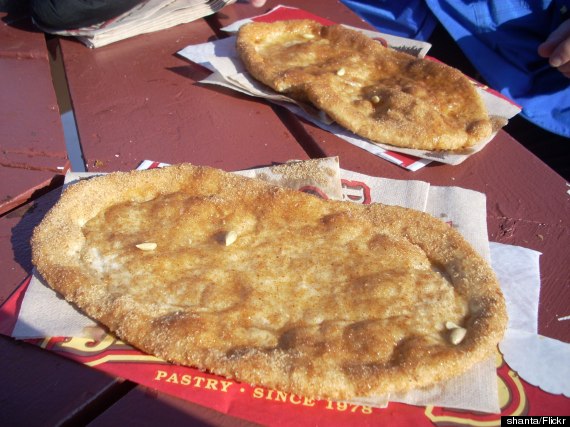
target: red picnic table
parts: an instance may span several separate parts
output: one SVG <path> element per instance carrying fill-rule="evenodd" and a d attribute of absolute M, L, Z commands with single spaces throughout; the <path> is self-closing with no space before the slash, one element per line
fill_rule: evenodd
<path fill-rule="evenodd" d="M 543 253 L 540 259 L 541 283 L 539 314 L 539 334 L 570 343 L 570 331 L 560 317 L 568 314 L 570 269 L 566 250 L 570 245 L 569 184 L 502 130 L 484 150 L 456 167 L 433 162 L 415 173 L 375 156 L 300 118 L 281 107 L 223 88 L 197 83 L 210 72 L 176 54 L 184 47 L 226 36 L 218 29 L 241 19 L 257 15 L 280 3 L 270 0 L 262 11 L 242 2 L 231 5 L 209 18 L 91 50 L 74 39 L 59 38 L 59 45 L 86 169 L 94 173 L 135 169 L 144 159 L 169 163 L 188 162 L 207 165 L 230 171 L 318 157 L 339 156 L 342 168 L 369 175 L 404 180 L 422 180 L 434 185 L 457 186 L 485 193 L 487 200 L 487 222 L 490 241 L 526 247 Z M 222 413 L 192 399 L 183 399 L 104 371 L 86 366 L 43 349 L 48 343 L 22 342 L 1 335 L 0 342 L 3 363 L 0 420 L 1 425 L 119 425 L 248 425 L 267 422 L 270 416 L 273 424 L 280 424 L 274 413 L 291 411 L 296 401 L 280 402 L 263 397 L 273 410 L 265 416 L 238 417 Z M 0 287 L 0 304 L 10 298 L 32 271 L 29 241 L 33 228 L 58 198 L 58 189 L 40 198 L 32 195 L 39 184 L 58 178 L 65 163 L 65 146 L 53 90 L 43 97 L 49 85 L 48 62 L 44 37 L 29 28 L 18 32 L 16 39 L 33 39 L 41 53 L 43 70 L 30 86 L 27 104 L 15 112 L 40 111 L 34 114 L 37 134 L 53 135 L 50 143 L 30 138 L 31 131 L 24 136 L 31 150 L 44 153 L 40 159 L 55 159 L 38 182 L 22 179 L 19 170 L 0 169 L 13 182 L 22 183 L 8 209 L 0 218 L 0 252 L 4 277 Z M 375 409 L 372 422 L 422 424 L 471 424 L 500 425 L 500 417 L 391 404 L 386 409 Z M 551 415 L 570 415 L 570 399 L 542 392 L 521 380 L 511 402 L 504 405 L 503 414 L 541 413 L 532 400 L 540 401 Z M 340 2 L 304 2 L 291 0 L 286 3 L 332 21 L 370 28 Z M 298 401 L 299 425 L 313 420 L 310 406 Z M 348 415 L 332 405 L 327 416 L 342 420 Z M 23 137 L 14 122 L 5 132 Z M 22 51 L 18 46 L 7 62 L 12 63 Z M 53 109 L 45 109 L 46 101 L 52 102 Z M 503 366 L 506 377 L 514 374 Z M 1 103 L 7 114 L 13 110 Z M 252 407 L 263 412 L 264 405 Z"/>
<path fill-rule="evenodd" d="M 56 95 L 52 84 L 48 49 L 43 33 L 35 30 L 29 18 L 17 11 L 13 12 L 0 12 L 0 68 L 2 72 L 2 78 L 0 82 L 0 116 L 3 122 L 0 131 L 0 215 L 53 187 L 61 184 L 61 177 L 67 165 L 66 148 Z"/>

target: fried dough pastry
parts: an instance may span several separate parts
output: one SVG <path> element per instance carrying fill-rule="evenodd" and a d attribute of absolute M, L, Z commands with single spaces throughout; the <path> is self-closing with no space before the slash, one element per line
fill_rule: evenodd
<path fill-rule="evenodd" d="M 433 60 L 420 59 L 391 49 L 357 31 L 339 25 L 325 26 L 311 20 L 294 20 L 271 23 L 249 23 L 239 30 L 236 45 L 239 55 L 251 76 L 277 91 L 298 100 L 311 103 L 324 112 L 340 125 L 357 134 L 372 141 L 402 147 L 427 150 L 461 150 L 482 142 L 493 133 L 493 125 L 482 101 L 473 84 L 458 70 Z"/>
<path fill-rule="evenodd" d="M 427 214 L 401 207 L 332 201 L 209 168 L 185 164 L 161 169 L 125 173 L 119 172 L 82 181 L 69 187 L 33 233 L 33 262 L 49 286 L 128 343 L 172 363 L 190 366 L 234 379 L 315 398 L 350 399 L 429 386 L 462 373 L 494 352 L 506 325 L 505 303 L 493 271 L 455 229 Z"/>

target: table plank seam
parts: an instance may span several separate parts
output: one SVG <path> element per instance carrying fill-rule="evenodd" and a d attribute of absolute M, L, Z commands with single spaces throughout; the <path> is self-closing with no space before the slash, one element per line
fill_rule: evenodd
<path fill-rule="evenodd" d="M 93 397 L 92 401 L 88 403 L 74 412 L 66 419 L 61 422 L 60 427 L 87 425 L 110 408 L 138 386 L 137 384 L 128 380 L 124 380 L 120 382 L 111 384 L 100 393 Z"/>

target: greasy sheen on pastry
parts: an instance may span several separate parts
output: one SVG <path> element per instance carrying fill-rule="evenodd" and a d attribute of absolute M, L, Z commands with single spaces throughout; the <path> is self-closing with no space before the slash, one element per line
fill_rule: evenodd
<path fill-rule="evenodd" d="M 340 125 L 356 134 L 372 141 L 402 147 L 427 150 L 461 150 L 475 145 L 489 138 L 493 131 L 493 124 L 482 100 L 472 83 L 459 71 L 442 63 L 418 58 L 391 49 L 357 31 L 339 25 L 325 26 L 310 20 L 294 20 L 271 23 L 250 23 L 240 28 L 236 43 L 237 51 L 247 70 L 255 78 L 276 91 L 301 101 L 312 103 Z"/>
<path fill-rule="evenodd" d="M 84 180 L 68 187 L 32 234 L 33 262 L 49 286 L 122 339 L 145 352 L 176 364 L 194 367 L 240 381 L 316 398 L 349 399 L 429 386 L 458 375 L 493 354 L 506 326 L 505 303 L 493 271 L 455 229 L 427 214 L 410 209 L 379 204 L 363 205 L 325 199 L 214 169 L 183 164 L 155 170 L 116 173 Z"/>

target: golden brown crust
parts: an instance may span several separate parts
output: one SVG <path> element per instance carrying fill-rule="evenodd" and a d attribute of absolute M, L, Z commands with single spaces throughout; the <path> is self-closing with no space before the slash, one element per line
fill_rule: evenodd
<path fill-rule="evenodd" d="M 482 142 L 491 135 L 493 128 L 485 107 L 472 83 L 459 71 L 441 63 L 417 58 L 388 48 L 358 32 L 339 25 L 323 26 L 308 19 L 270 23 L 253 23 L 243 26 L 239 31 L 236 44 L 239 56 L 252 76 L 277 91 L 302 101 L 308 101 L 325 112 L 336 122 L 356 134 L 377 142 L 403 147 L 428 150 L 461 150 Z"/>
<path fill-rule="evenodd" d="M 366 206 L 326 200 L 204 167 L 180 165 L 157 170 L 116 173 L 83 181 L 70 187 L 33 233 L 33 263 L 50 286 L 117 335 L 142 350 L 175 363 L 192 366 L 249 383 L 259 384 L 311 397 L 343 399 L 377 395 L 431 385 L 466 371 L 475 363 L 489 356 L 502 336 L 506 321 L 504 300 L 492 270 L 454 229 L 426 214 L 408 209 L 377 204 Z M 466 329 L 466 337 L 458 344 L 450 343 L 452 331 L 445 324 L 450 321 Z M 226 246 L 228 231 L 235 231 L 238 239 Z M 154 248 L 139 249 L 141 243 L 157 244 Z"/>

